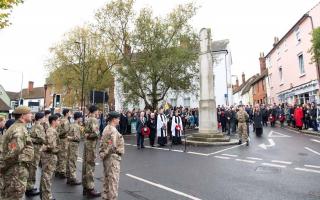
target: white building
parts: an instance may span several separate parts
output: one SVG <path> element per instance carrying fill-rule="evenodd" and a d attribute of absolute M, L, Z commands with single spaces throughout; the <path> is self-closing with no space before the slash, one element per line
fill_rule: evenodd
<path fill-rule="evenodd" d="M 213 69 L 214 72 L 216 105 L 232 105 L 233 103 L 232 87 L 231 76 L 231 72 L 232 58 L 229 44 L 229 40 L 221 40 L 212 42 L 212 55 L 214 60 Z M 165 98 L 163 103 L 168 103 L 173 106 L 180 106 L 192 108 L 199 108 L 199 91 L 189 92 L 185 92 L 179 91 L 169 90 Z M 115 88 L 114 92 L 115 98 L 115 110 L 122 110 L 125 106 L 125 108 L 130 110 L 134 108 L 144 109 L 145 105 L 143 100 L 141 99 L 135 104 L 125 105 L 123 104 L 125 99 L 126 94 L 123 91 L 121 85 L 117 80 L 117 78 L 115 75 Z"/>

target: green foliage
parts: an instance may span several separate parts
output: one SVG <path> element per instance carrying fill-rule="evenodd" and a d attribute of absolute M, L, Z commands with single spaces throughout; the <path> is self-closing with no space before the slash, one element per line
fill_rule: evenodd
<path fill-rule="evenodd" d="M 170 89 L 182 91 L 194 91 L 196 87 L 193 80 L 198 77 L 198 69 L 197 65 L 198 55 L 198 38 L 189 23 L 190 19 L 195 15 L 197 8 L 191 3 L 179 6 L 173 10 L 164 18 L 158 17 L 154 17 L 151 9 L 147 8 L 141 9 L 137 17 L 133 10 L 134 2 L 131 0 L 114 0 L 101 9 L 96 14 L 96 22 L 94 26 L 99 34 L 108 41 L 113 52 L 118 56 L 121 66 L 117 68 L 118 79 L 123 87 L 126 94 L 126 101 L 133 102 L 140 98 L 145 102 L 146 107 L 153 108 L 157 108 L 159 102 L 163 101 L 165 96 Z"/>
<path fill-rule="evenodd" d="M 81 85 L 83 79 L 84 81 L 84 93 L 86 98 L 88 99 L 88 93 L 92 90 L 97 90 L 104 91 L 113 84 L 113 79 L 110 70 L 113 65 L 115 65 L 115 60 L 116 60 L 112 54 L 106 52 L 107 47 L 103 40 L 96 35 L 89 27 L 78 27 L 66 34 L 64 40 L 63 40 L 50 49 L 51 54 L 51 58 L 48 60 L 47 67 L 49 74 L 48 82 L 54 84 L 56 92 L 64 94 L 63 97 L 63 102 L 64 106 L 72 106 L 79 105 L 81 100 Z"/>
<path fill-rule="evenodd" d="M 0 0 L 0 29 L 2 29 L 9 25 L 10 25 L 8 18 L 10 15 L 11 10 L 12 12 L 13 7 L 19 4 L 25 2 L 22 0 Z"/>
<path fill-rule="evenodd" d="M 311 50 L 312 56 L 312 61 L 315 62 L 319 62 L 320 60 L 320 27 L 319 27 L 315 29 L 312 34 L 312 46 Z"/>

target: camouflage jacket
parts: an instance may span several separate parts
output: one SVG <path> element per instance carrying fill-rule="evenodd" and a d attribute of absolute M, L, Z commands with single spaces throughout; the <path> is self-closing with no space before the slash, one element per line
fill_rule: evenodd
<path fill-rule="evenodd" d="M 81 136 L 81 128 L 79 124 L 78 123 L 74 123 L 70 125 L 70 130 L 68 134 L 69 141 L 78 142 L 80 142 Z"/>
<path fill-rule="evenodd" d="M 59 152 L 58 143 L 59 138 L 58 137 L 58 133 L 56 129 L 52 127 L 49 127 L 46 133 L 44 144 L 41 151 L 49 153 L 53 153 L 55 154 Z"/>
<path fill-rule="evenodd" d="M 28 163 L 32 161 L 33 161 L 34 155 L 34 151 L 32 141 L 30 135 L 29 135 L 27 130 L 25 124 L 18 120 L 8 129 L 3 137 L 3 151 L 1 154 L 1 160 L 3 163 L 5 167 L 9 167 L 17 163 Z"/>
<path fill-rule="evenodd" d="M 90 117 L 86 120 L 85 125 L 85 134 L 89 135 L 86 138 L 90 140 L 94 140 L 98 138 L 99 136 L 99 124 L 98 120 L 94 117 Z"/>
<path fill-rule="evenodd" d="M 42 145 L 45 139 L 45 130 L 43 126 L 43 125 L 40 124 L 40 122 L 35 122 L 34 126 L 32 127 L 30 135 L 32 140 L 33 144 L 37 144 Z"/>
<path fill-rule="evenodd" d="M 50 126 L 48 120 L 44 122 L 43 121 L 42 126 L 44 127 L 45 133 L 47 131 Z"/>
<path fill-rule="evenodd" d="M 60 124 L 57 130 L 58 130 L 59 136 L 62 139 L 67 137 L 68 133 L 70 130 L 70 123 L 68 119 L 68 118 L 65 117 L 60 120 Z"/>
<path fill-rule="evenodd" d="M 239 123 L 245 123 L 249 118 L 249 116 L 246 111 L 238 111 L 237 114 L 237 119 Z"/>
<path fill-rule="evenodd" d="M 122 135 L 120 134 L 116 128 L 110 125 L 107 125 L 103 132 L 103 134 L 100 142 L 99 151 L 100 158 L 103 160 L 105 159 L 112 154 L 117 154 L 120 156 L 122 156 L 123 155 L 125 151 L 124 144 L 124 139 Z"/>

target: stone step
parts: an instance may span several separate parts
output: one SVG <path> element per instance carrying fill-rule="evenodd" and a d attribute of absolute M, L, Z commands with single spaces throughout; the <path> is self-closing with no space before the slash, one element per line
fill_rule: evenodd
<path fill-rule="evenodd" d="M 199 137 L 191 136 L 187 138 L 187 140 L 196 141 L 211 142 L 226 142 L 230 141 L 230 137 L 217 138 L 213 138 Z"/>
<path fill-rule="evenodd" d="M 200 133 L 195 133 L 191 135 L 194 137 L 201 138 L 199 137 L 206 138 L 224 138 L 224 134 L 220 133 L 214 134 Z"/>

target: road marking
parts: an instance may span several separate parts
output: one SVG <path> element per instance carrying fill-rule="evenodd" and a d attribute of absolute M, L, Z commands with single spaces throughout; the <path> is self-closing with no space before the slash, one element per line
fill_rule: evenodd
<path fill-rule="evenodd" d="M 320 155 L 320 153 L 308 147 L 304 147 L 305 149 L 314 153 L 318 155 Z"/>
<path fill-rule="evenodd" d="M 312 165 L 305 165 L 303 166 L 313 168 L 320 169 L 320 166 Z"/>
<path fill-rule="evenodd" d="M 147 180 L 130 174 L 126 174 L 126 176 L 130 177 L 137 180 L 148 184 L 164 190 L 174 193 L 178 195 L 183 196 L 190 199 L 195 200 L 201 200 L 201 199 L 187 194 L 173 189 L 157 183 L 153 182 Z"/>
<path fill-rule="evenodd" d="M 131 144 L 125 143 L 126 146 L 133 146 L 135 145 Z"/>
<path fill-rule="evenodd" d="M 318 143 L 320 143 L 320 141 L 315 139 L 312 139 L 310 140 Z"/>
<path fill-rule="evenodd" d="M 285 161 L 273 160 L 270 162 L 284 164 L 290 165 L 293 163 L 291 162 Z"/>
<path fill-rule="evenodd" d="M 318 170 L 309 169 L 305 168 L 295 168 L 295 170 L 309 172 L 320 173 L 320 171 Z"/>
<path fill-rule="evenodd" d="M 270 131 L 268 135 L 268 137 L 279 138 L 292 137 L 278 132 L 272 131 Z"/>
<path fill-rule="evenodd" d="M 270 144 L 267 145 L 263 143 L 264 144 L 261 144 L 258 146 L 266 150 L 269 146 L 270 147 L 275 146 L 275 144 L 273 140 L 274 139 L 268 139 L 268 140 Z"/>
<path fill-rule="evenodd" d="M 245 157 L 248 159 L 261 161 L 264 159 L 252 157 Z"/>
<path fill-rule="evenodd" d="M 235 160 L 241 162 L 252 163 L 253 164 L 257 162 L 255 161 L 249 160 L 237 159 Z"/>
<path fill-rule="evenodd" d="M 160 148 L 156 147 L 146 146 L 146 148 L 156 149 L 160 150 L 169 151 L 169 149 L 164 148 Z"/>
<path fill-rule="evenodd" d="M 209 154 L 200 153 L 196 152 L 188 152 L 186 153 L 197 155 L 208 156 Z"/>
<path fill-rule="evenodd" d="M 171 150 L 170 151 L 179 152 L 183 152 L 185 151 L 179 150 Z"/>
<path fill-rule="evenodd" d="M 285 168 L 287 167 L 283 165 L 279 165 L 268 163 L 262 163 L 262 165 L 266 166 L 277 167 L 281 168 Z"/>
<path fill-rule="evenodd" d="M 247 143 L 243 143 L 243 144 L 228 148 L 214 152 L 213 153 L 209 153 L 208 155 L 212 155 L 220 153 L 231 149 L 237 148 L 246 144 Z"/>
<path fill-rule="evenodd" d="M 224 156 L 234 157 L 238 157 L 238 155 L 226 154 L 221 154 Z"/>
<path fill-rule="evenodd" d="M 230 159 L 230 157 L 218 156 L 214 156 L 215 158 L 226 159 L 226 160 Z"/>

